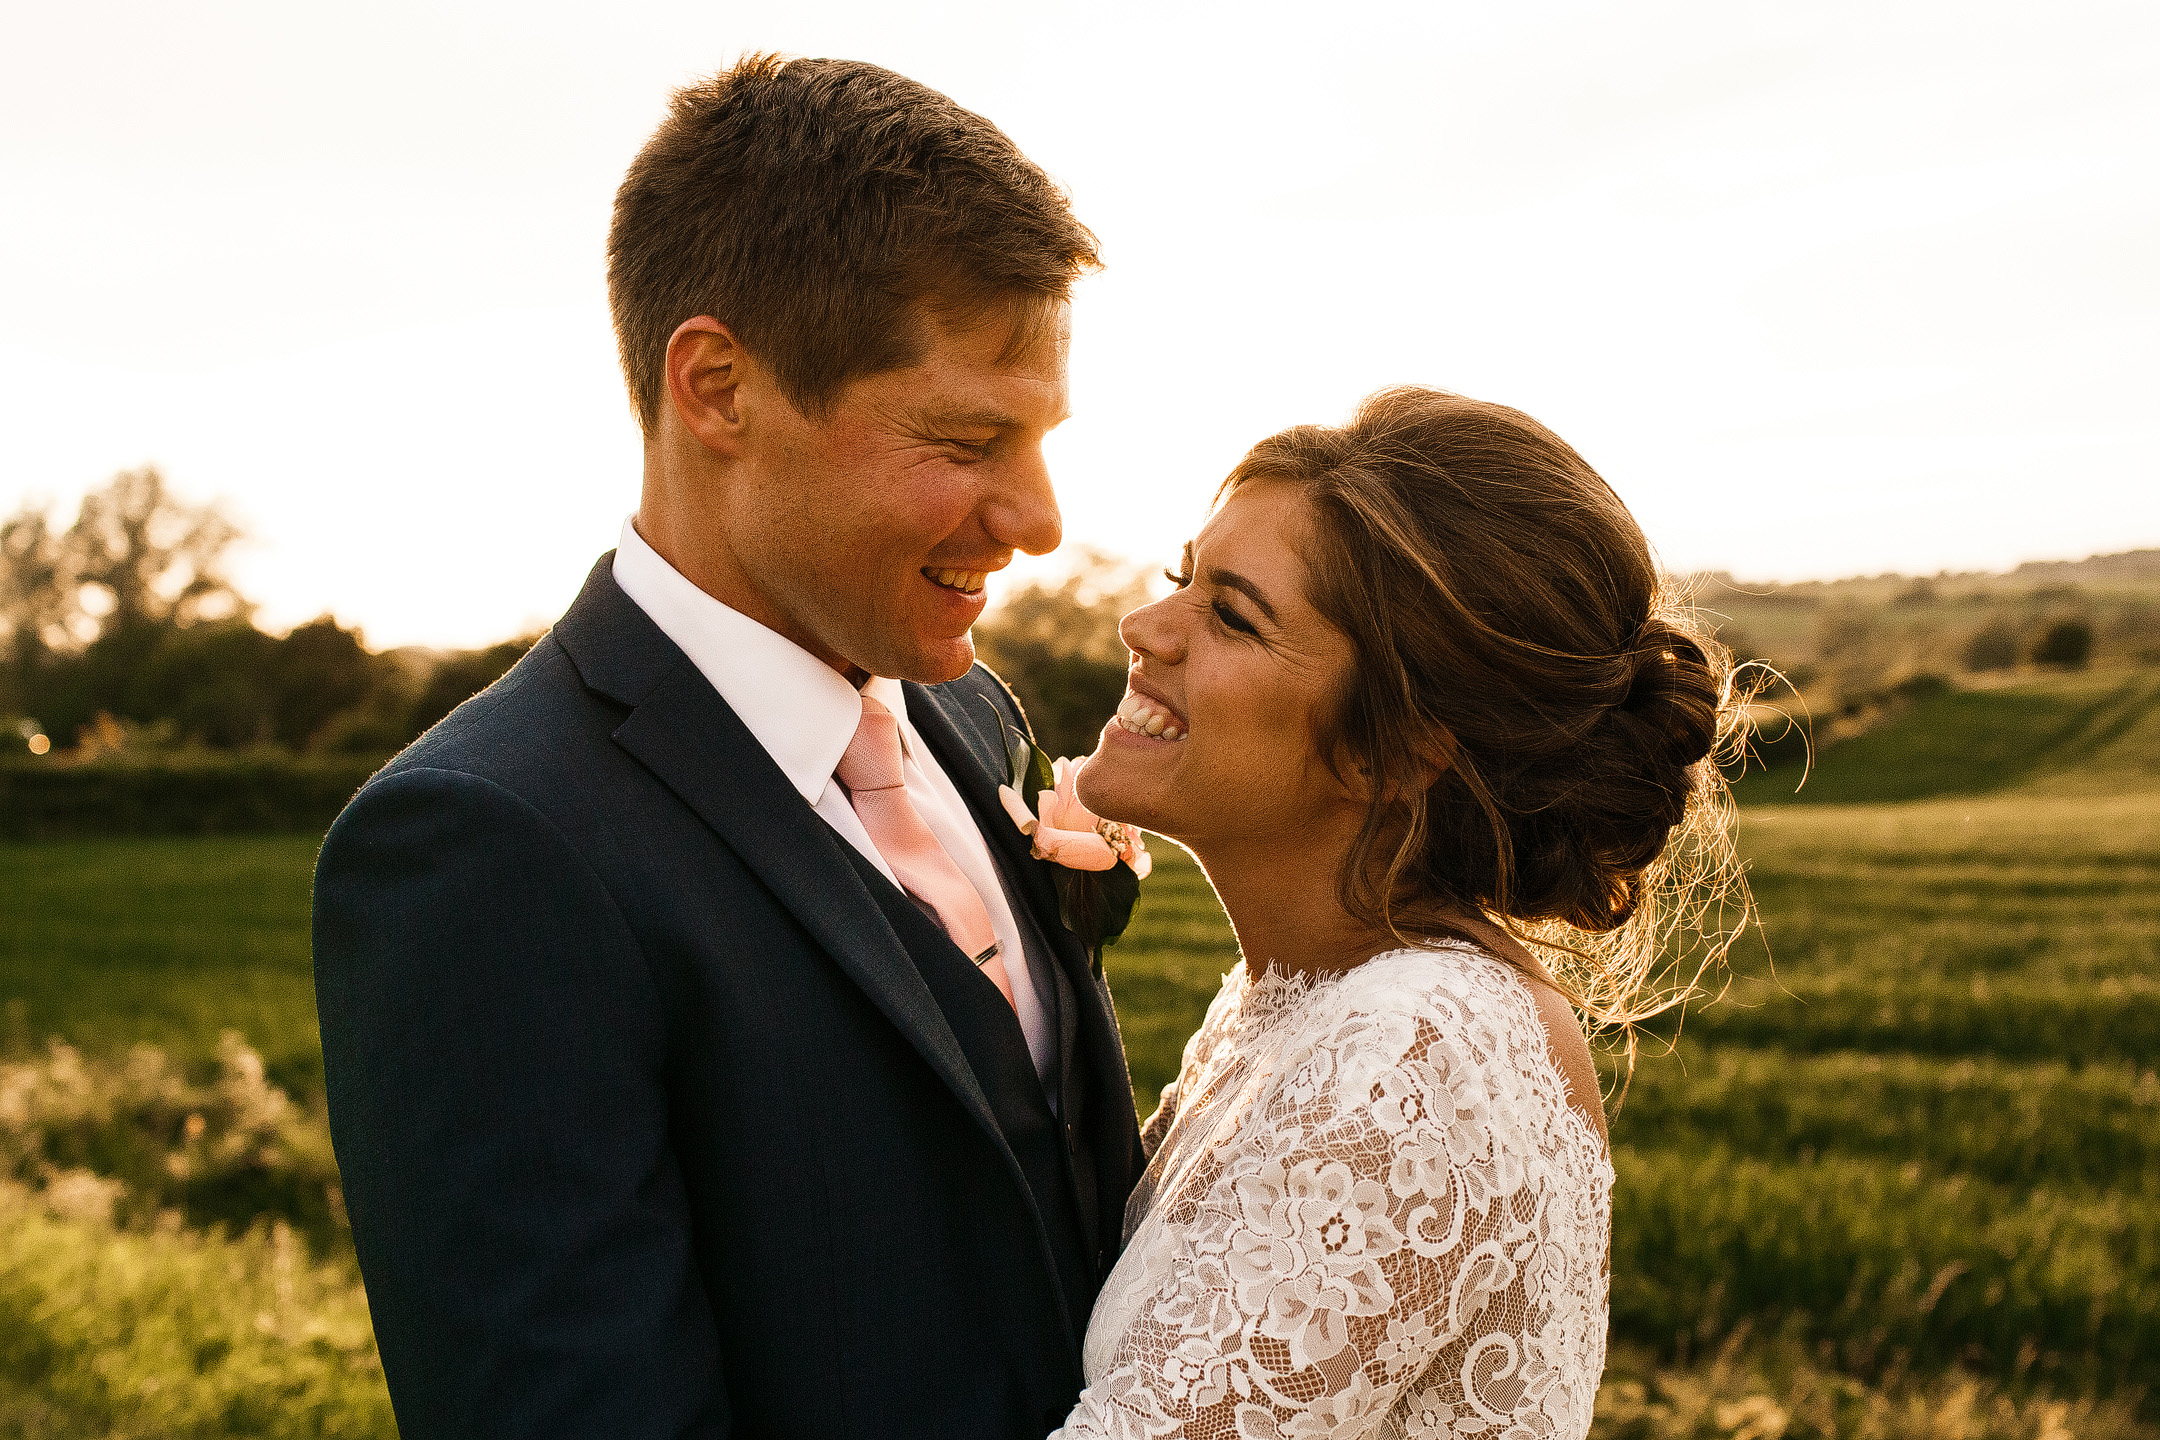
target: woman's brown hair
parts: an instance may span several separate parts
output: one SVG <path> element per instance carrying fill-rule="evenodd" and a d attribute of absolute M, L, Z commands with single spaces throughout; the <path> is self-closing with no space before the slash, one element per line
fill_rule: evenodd
<path fill-rule="evenodd" d="M 1629 1025 L 1685 997 L 1745 924 L 1751 909 L 1730 841 L 1730 803 L 1715 756 L 1743 743 L 1745 697 L 1734 696 L 1729 656 L 1685 610 L 1622 501 L 1569 445 L 1532 418 L 1511 408 L 1408 386 L 1370 396 L 1345 427 L 1297 426 L 1257 444 L 1225 481 L 1221 496 L 1258 479 L 1295 484 L 1312 511 L 1308 582 L 1314 607 L 1355 644 L 1355 667 L 1333 716 L 1331 765 L 1354 765 L 1375 797 L 1341 875 L 1345 906 L 1400 937 L 1453 934 L 1462 914 L 1483 912 L 1536 946 L 1568 997 L 1597 1025 Z"/>

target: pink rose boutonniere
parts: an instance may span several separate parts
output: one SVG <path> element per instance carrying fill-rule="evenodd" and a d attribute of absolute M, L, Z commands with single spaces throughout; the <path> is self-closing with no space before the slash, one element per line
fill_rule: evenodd
<path fill-rule="evenodd" d="M 1128 926 L 1140 883 L 1150 872 L 1152 863 L 1138 827 L 1097 817 L 1078 799 L 1075 785 L 1084 761 L 1066 758 L 1052 759 L 1021 735 L 1001 725 L 1007 752 L 1009 779 L 1000 789 L 1000 801 L 1019 830 L 1031 838 L 1033 857 L 1056 864 L 1055 880 L 1063 923 L 1081 939 L 1099 973 L 1102 948 L 1117 939 Z M 1032 809 L 1025 797 L 1035 796 Z"/>
<path fill-rule="evenodd" d="M 1033 840 L 1032 853 L 1036 857 L 1080 871 L 1104 871 L 1121 862 L 1130 866 L 1138 879 L 1146 879 L 1152 865 L 1137 827 L 1096 817 L 1077 797 L 1075 786 L 1083 761 L 1060 757 L 1052 762 L 1052 788 L 1038 791 L 1036 814 L 1029 815 L 1019 789 L 1010 784 L 1000 787 L 1001 800 L 1019 828 Z"/>

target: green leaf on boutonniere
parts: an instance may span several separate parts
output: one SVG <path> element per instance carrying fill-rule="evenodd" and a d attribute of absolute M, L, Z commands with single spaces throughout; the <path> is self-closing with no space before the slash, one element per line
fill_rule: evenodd
<path fill-rule="evenodd" d="M 1006 724 L 991 702 L 985 698 L 984 704 L 989 708 L 1000 735 L 1007 761 L 1007 783 L 1026 800 L 1039 792 L 1055 789 L 1053 761 L 1023 733 Z"/>

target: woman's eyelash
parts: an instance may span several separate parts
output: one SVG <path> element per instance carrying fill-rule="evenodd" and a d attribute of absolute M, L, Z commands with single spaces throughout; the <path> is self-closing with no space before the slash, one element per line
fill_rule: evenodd
<path fill-rule="evenodd" d="M 1218 621 L 1230 630 L 1249 635 L 1257 635 L 1257 629 L 1233 608 L 1220 600 L 1211 603 L 1211 609 Z M 1173 585 L 1182 590 L 1192 583 L 1193 577 L 1190 572 L 1180 572 L 1165 568 L 1162 573 Z"/>
<path fill-rule="evenodd" d="M 1212 608 L 1218 620 L 1228 628 L 1241 633 L 1253 635 L 1257 634 L 1256 628 L 1224 602 L 1215 601 Z"/>

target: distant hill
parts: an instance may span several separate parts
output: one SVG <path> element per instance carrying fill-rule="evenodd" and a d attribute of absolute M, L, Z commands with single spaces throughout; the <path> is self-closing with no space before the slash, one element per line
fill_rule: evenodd
<path fill-rule="evenodd" d="M 2116 554 L 2089 557 L 2078 561 L 2028 562 L 2020 565 L 2003 578 L 2013 581 L 2025 580 L 2037 583 L 2094 584 L 2121 580 L 2160 584 L 2160 549 L 2140 549 Z"/>
<path fill-rule="evenodd" d="M 2030 670 L 2049 633 L 2067 624 L 2085 632 L 2086 662 L 2096 668 L 2160 664 L 2160 549 L 2148 548 L 2066 562 L 2030 562 L 2003 573 L 1892 574 L 1787 584 L 1753 584 L 1722 573 L 1704 576 L 1693 592 L 1696 605 L 1739 659 L 1760 659 L 1776 666 L 1821 709 L 1842 711 L 1914 676 L 1995 681 Z"/>
<path fill-rule="evenodd" d="M 2160 598 L 2160 548 L 2145 548 L 2069 561 L 2030 561 L 2006 572 L 1938 572 L 1932 575 L 1881 574 L 1824 581 L 1776 582 L 1744 581 L 1723 570 L 1705 574 L 1700 598 L 1708 604 L 1715 595 L 1733 595 L 1766 600 L 1785 598 L 1815 603 L 1838 599 L 1874 601 L 1900 597 L 1974 593 L 2002 594 L 2066 586 L 2111 591 L 2132 590 Z"/>
<path fill-rule="evenodd" d="M 2044 675 L 1988 689 L 1934 689 L 1857 736 L 1818 746 L 1803 787 L 1800 747 L 1789 741 L 1768 746 L 1771 767 L 1743 777 L 1735 784 L 1735 797 L 1744 805 L 1860 803 L 1988 794 L 2031 785 L 2062 793 L 2141 793 L 2160 789 L 2160 671 L 2149 669 L 2101 673 Z"/>

